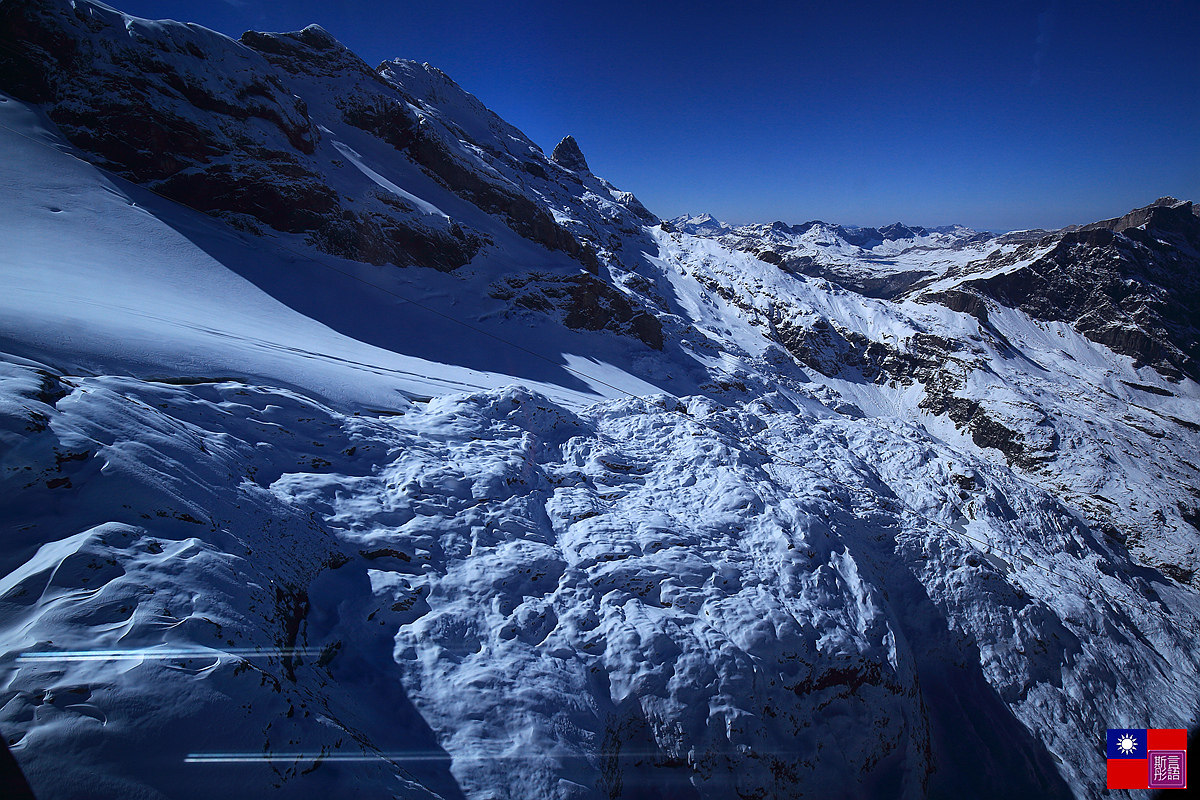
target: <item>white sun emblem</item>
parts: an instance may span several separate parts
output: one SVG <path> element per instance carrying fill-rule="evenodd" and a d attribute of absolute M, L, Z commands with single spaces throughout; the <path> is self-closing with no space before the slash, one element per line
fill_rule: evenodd
<path fill-rule="evenodd" d="M 1137 746 L 1137 741 L 1132 735 L 1123 735 L 1118 738 L 1116 744 L 1117 747 L 1122 753 L 1127 755 L 1133 753 Z"/>

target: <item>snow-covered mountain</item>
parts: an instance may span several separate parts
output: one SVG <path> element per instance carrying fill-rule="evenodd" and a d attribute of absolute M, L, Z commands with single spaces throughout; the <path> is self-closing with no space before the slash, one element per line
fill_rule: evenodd
<path fill-rule="evenodd" d="M 813 221 L 791 226 L 779 221 L 764 225 L 727 226 L 706 215 L 691 217 L 685 215 L 671 220 L 668 224 L 681 232 L 716 239 L 729 248 L 748 252 L 787 271 L 831 280 L 866 296 L 889 299 L 898 296 L 920 279 L 942 274 L 953 266 L 961 266 L 982 258 L 1002 244 L 993 236 L 956 225 L 928 229 L 896 223 L 879 228 L 864 228 Z"/>
<path fill-rule="evenodd" d="M 1105 727 L 1195 727 L 1200 688 L 1198 638 L 1200 225 L 1194 206 L 1167 198 L 1119 218 L 1065 230 L 1001 234 L 899 225 L 860 229 L 817 222 L 733 227 L 706 216 L 663 221 L 595 174 L 570 136 L 548 155 L 434 67 L 398 60 L 371 69 L 323 29 L 228 38 L 194 25 L 136 19 L 88 0 L 3 0 L 0 4 L 0 275 L 0 732 L 40 798 L 342 797 L 477 798 L 1093 797 L 1103 791 Z"/>

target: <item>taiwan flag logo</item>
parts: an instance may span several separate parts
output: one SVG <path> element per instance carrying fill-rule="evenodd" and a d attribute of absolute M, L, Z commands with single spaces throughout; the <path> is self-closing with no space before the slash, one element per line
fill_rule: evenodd
<path fill-rule="evenodd" d="M 1183 729 L 1107 729 L 1107 788 L 1111 789 L 1187 788 L 1187 731 Z"/>

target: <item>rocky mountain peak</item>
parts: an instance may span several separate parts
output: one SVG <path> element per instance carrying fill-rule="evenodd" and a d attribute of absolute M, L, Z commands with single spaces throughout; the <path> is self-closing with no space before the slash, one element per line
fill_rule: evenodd
<path fill-rule="evenodd" d="M 343 47 L 336 38 L 322 27 L 316 24 L 312 24 L 307 26 L 295 36 L 296 38 L 317 50 L 327 50 Z"/>
<path fill-rule="evenodd" d="M 551 158 L 554 162 L 567 169 L 577 172 L 591 172 L 582 152 L 573 136 L 567 134 L 552 151 Z"/>
<path fill-rule="evenodd" d="M 1083 231 L 1102 229 L 1106 229 L 1119 233 L 1131 228 L 1145 227 L 1187 234 L 1196 228 L 1194 205 L 1189 201 L 1181 201 L 1171 197 L 1162 197 L 1149 205 L 1135 209 L 1120 217 L 1098 221 L 1081 227 Z"/>
<path fill-rule="evenodd" d="M 918 226 L 908 226 L 900 222 L 897 222 L 878 229 L 881 238 L 885 241 L 917 238 L 918 237 L 926 234 L 926 229 Z"/>

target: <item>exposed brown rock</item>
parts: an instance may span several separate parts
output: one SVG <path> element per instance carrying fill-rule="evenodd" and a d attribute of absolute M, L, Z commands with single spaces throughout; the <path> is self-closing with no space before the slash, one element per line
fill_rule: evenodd
<path fill-rule="evenodd" d="M 1200 380 L 1200 220 L 1189 203 L 1149 206 L 1119 218 L 1072 230 L 1040 243 L 1053 248 L 1039 259 L 1004 274 L 965 282 L 962 289 L 991 297 L 1003 305 L 1021 309 L 1037 319 L 1068 322 L 1086 337 L 1134 359 L 1137 366 L 1150 365 L 1169 378 L 1188 376 Z"/>
<path fill-rule="evenodd" d="M 546 314 L 560 314 L 563 324 L 573 329 L 594 331 L 605 330 L 635 336 L 652 348 L 661 350 L 664 345 L 661 322 L 654 315 L 636 308 L 625 294 L 591 274 L 580 274 L 568 276 L 549 276 L 542 273 L 518 277 L 512 277 L 492 289 L 492 297 L 508 300 L 515 306 Z"/>

